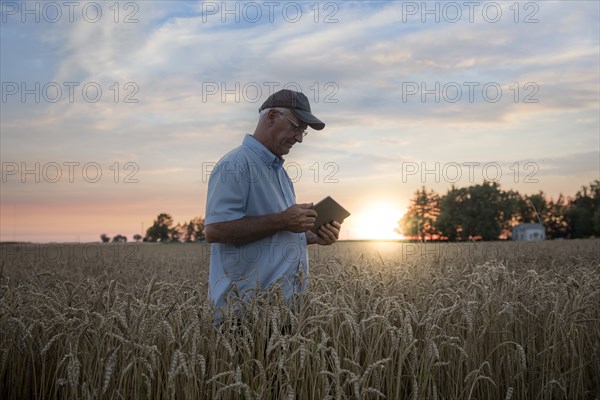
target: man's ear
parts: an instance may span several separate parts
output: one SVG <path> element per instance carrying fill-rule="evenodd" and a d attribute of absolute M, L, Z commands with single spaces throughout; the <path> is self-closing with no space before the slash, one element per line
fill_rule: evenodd
<path fill-rule="evenodd" d="M 271 108 L 268 112 L 267 117 L 268 124 L 269 126 L 273 126 L 275 124 L 278 113 L 276 110 L 272 109 Z"/>

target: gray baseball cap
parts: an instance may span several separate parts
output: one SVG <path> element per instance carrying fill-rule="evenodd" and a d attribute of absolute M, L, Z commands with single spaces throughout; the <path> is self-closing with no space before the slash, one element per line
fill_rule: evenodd
<path fill-rule="evenodd" d="M 279 107 L 287 108 L 301 121 L 316 130 L 322 130 L 325 126 L 325 124 L 311 113 L 310 105 L 307 97 L 302 93 L 286 89 L 282 89 L 268 97 L 259 109 L 260 113 L 263 109 Z"/>

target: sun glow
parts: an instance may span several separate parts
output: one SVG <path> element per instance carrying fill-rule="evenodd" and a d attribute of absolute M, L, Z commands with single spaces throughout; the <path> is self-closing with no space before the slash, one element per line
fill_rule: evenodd
<path fill-rule="evenodd" d="M 374 202 L 367 205 L 353 217 L 352 226 L 352 239 L 359 239 L 382 240 L 401 239 L 404 237 L 395 231 L 398 227 L 398 220 L 403 216 L 404 212 L 400 207 L 391 203 Z"/>

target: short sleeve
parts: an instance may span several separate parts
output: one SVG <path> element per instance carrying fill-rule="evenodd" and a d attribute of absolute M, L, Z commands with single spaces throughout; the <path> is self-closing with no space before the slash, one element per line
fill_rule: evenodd
<path fill-rule="evenodd" d="M 246 216 L 247 210 L 246 210 L 249 191 L 249 180 L 244 178 L 247 174 L 245 163 L 230 159 L 220 161 L 212 172 L 209 179 L 207 199 L 205 224 L 207 225 L 215 223 L 231 221 L 240 219 Z"/>

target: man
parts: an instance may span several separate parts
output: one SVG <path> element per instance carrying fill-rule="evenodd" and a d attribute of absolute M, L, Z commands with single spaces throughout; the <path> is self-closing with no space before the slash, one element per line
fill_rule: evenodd
<path fill-rule="evenodd" d="M 279 285 L 288 301 L 296 293 L 302 291 L 305 282 L 299 278 L 308 276 L 308 244 L 330 245 L 338 241 L 341 225 L 336 221 L 322 226 L 316 235 L 310 231 L 318 214 L 312 209 L 312 204 L 297 204 L 293 185 L 283 166 L 285 156 L 296 143 L 302 143 L 308 126 L 316 130 L 322 130 L 326 125 L 312 114 L 307 97 L 302 93 L 284 89 L 272 94 L 259 109 L 259 120 L 253 135 L 246 134 L 241 145 L 227 154 L 217 163 L 209 178 L 205 225 L 205 238 L 211 245 L 209 284 L 210 297 L 217 309 L 226 306 L 230 297 L 245 301 L 251 298 L 255 288 L 266 288 L 272 284 Z"/>

